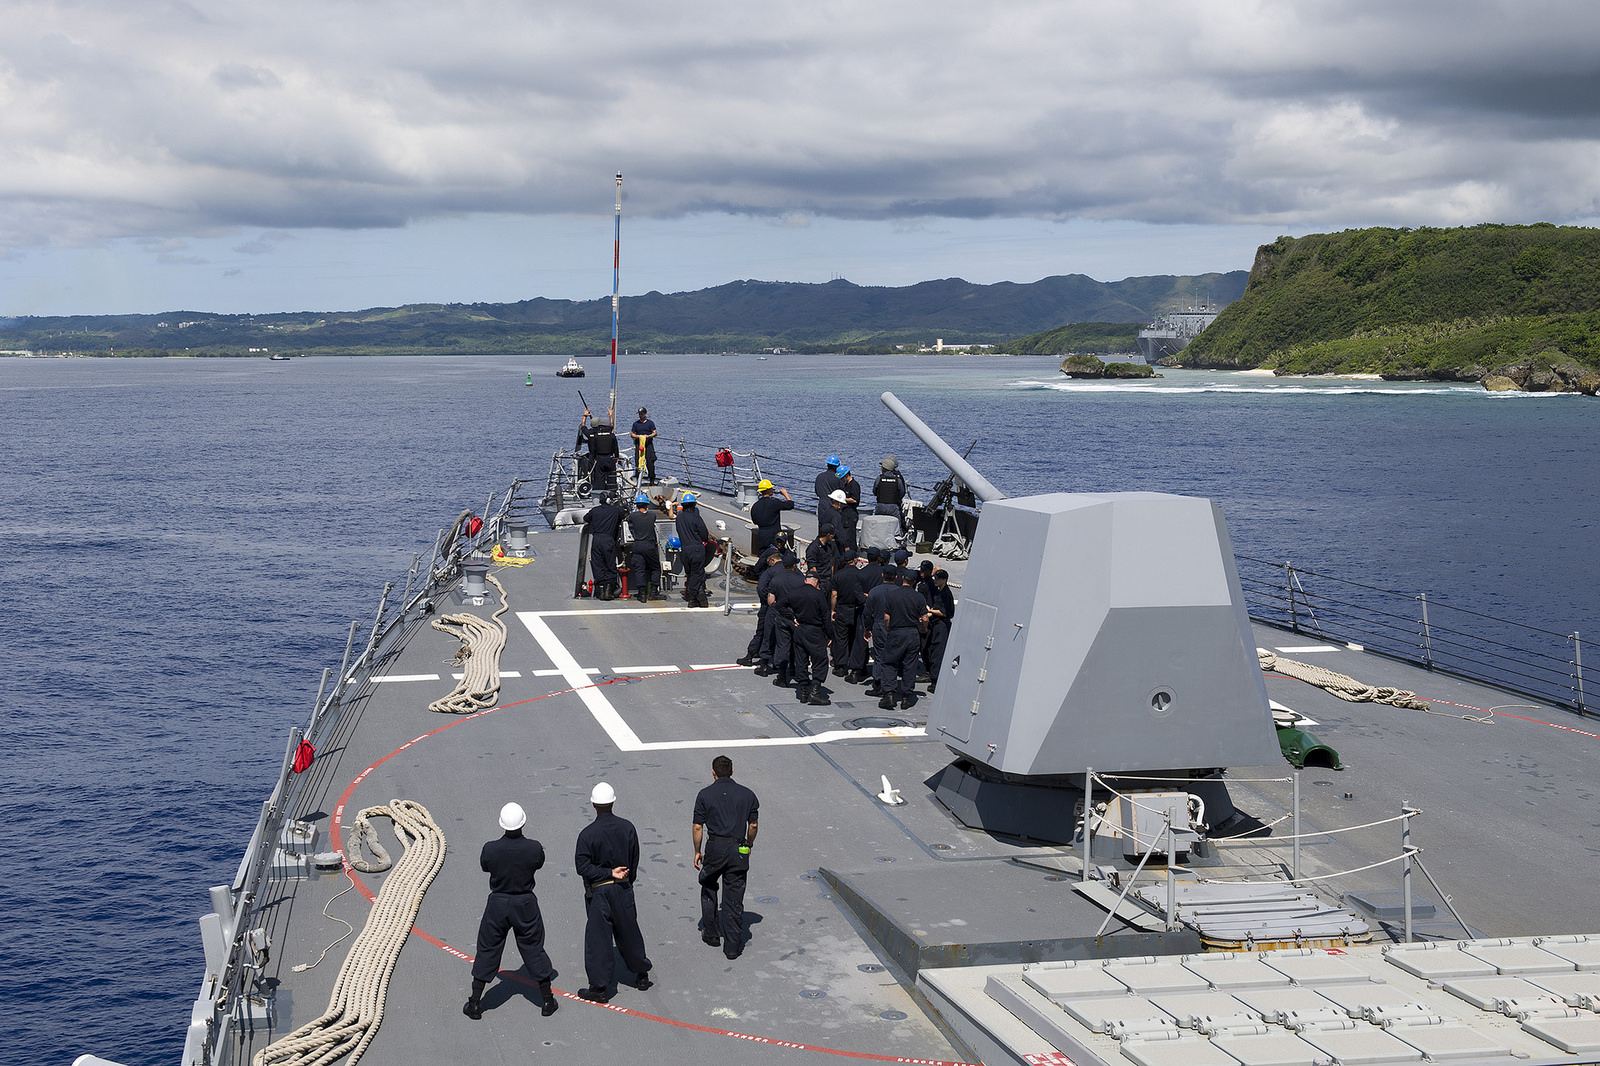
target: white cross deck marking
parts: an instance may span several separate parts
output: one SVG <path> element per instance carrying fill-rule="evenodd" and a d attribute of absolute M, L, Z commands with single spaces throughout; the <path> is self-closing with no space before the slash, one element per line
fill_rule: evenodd
<path fill-rule="evenodd" d="M 375 683 L 397 682 L 440 681 L 440 675 L 434 674 L 393 675 L 375 676 L 371 679 Z"/>
<path fill-rule="evenodd" d="M 545 618 L 616 614 L 620 617 L 634 617 L 653 612 L 677 612 L 691 608 L 646 608 L 638 611 L 581 610 L 544 612 L 518 612 L 517 617 L 526 627 L 555 666 L 557 671 L 535 671 L 534 676 L 549 676 L 558 673 L 572 688 L 618 749 L 626 752 L 749 747 L 803 746 L 853 739 L 925 737 L 926 729 L 919 727 L 895 727 L 878 729 L 836 730 L 808 736 L 645 742 L 631 729 L 600 688 L 589 681 L 591 672 L 584 670 L 551 629 Z M 665 672 L 665 668 L 652 668 L 652 672 Z"/>
<path fill-rule="evenodd" d="M 1331 645 L 1322 644 L 1318 645 L 1283 647 L 1275 648 L 1277 652 L 1286 654 L 1301 653 L 1330 652 L 1343 650 Z"/>
<path fill-rule="evenodd" d="M 680 672 L 680 668 L 675 665 L 670 664 L 654 666 L 613 666 L 611 673 L 616 674 L 660 674 Z"/>
<path fill-rule="evenodd" d="M 512 670 L 513 671 L 499 671 L 499 678 L 521 678 L 521 672 Z M 464 679 L 464 673 L 457 672 L 452 674 L 452 677 L 457 680 Z"/>

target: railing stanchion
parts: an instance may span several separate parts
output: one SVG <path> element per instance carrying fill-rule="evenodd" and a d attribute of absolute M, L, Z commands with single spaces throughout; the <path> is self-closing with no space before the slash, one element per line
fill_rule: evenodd
<path fill-rule="evenodd" d="M 1092 767 L 1086 767 L 1084 775 L 1083 806 L 1083 832 L 1081 881 L 1086 882 L 1090 879 L 1091 859 L 1091 820 L 1093 815 L 1092 786 L 1094 773 Z"/>
<path fill-rule="evenodd" d="M 1580 632 L 1575 630 L 1571 637 L 1574 648 L 1574 657 L 1575 675 L 1577 690 L 1577 706 L 1580 714 L 1587 714 L 1582 671 Z"/>
<path fill-rule="evenodd" d="M 1407 799 L 1402 805 L 1402 883 L 1404 914 L 1404 943 L 1413 943 L 1413 909 L 1411 879 L 1411 832 L 1410 821 L 1413 811 Z"/>
<path fill-rule="evenodd" d="M 1298 882 L 1300 875 L 1301 819 L 1301 771 L 1299 767 L 1293 769 L 1293 831 L 1292 880 Z"/>
<path fill-rule="evenodd" d="M 1426 593 L 1420 593 L 1417 597 L 1421 603 L 1422 649 L 1424 657 L 1424 664 L 1428 670 L 1432 670 L 1434 665 L 1431 654 L 1431 634 Z"/>
<path fill-rule="evenodd" d="M 1170 811 L 1167 815 L 1167 857 L 1166 896 L 1166 931 L 1171 932 L 1178 928 L 1175 914 L 1176 906 L 1175 867 L 1176 861 L 1175 836 Z"/>
<path fill-rule="evenodd" d="M 1299 630 L 1296 599 L 1292 565 L 1289 561 L 1285 561 L 1284 566 L 1286 576 L 1285 585 L 1289 598 L 1291 629 L 1297 633 Z"/>

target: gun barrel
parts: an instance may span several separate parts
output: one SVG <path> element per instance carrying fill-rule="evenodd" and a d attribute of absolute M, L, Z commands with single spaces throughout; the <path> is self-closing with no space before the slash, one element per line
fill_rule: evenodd
<path fill-rule="evenodd" d="M 901 420 L 944 465 L 971 488 L 980 501 L 1003 500 L 1007 496 L 994 486 L 891 392 L 885 391 L 880 397 L 885 406 Z"/>

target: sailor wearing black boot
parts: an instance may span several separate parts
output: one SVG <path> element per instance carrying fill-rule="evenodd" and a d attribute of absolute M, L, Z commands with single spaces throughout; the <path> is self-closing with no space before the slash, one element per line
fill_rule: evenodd
<path fill-rule="evenodd" d="M 698 793 L 693 812 L 692 837 L 701 892 L 703 943 L 722 949 L 726 958 L 732 961 L 741 954 L 745 943 L 743 900 L 749 868 L 749 856 L 758 831 L 759 802 L 754 792 L 732 780 L 733 765 L 730 757 L 719 755 L 711 761 L 715 781 Z"/>
<path fill-rule="evenodd" d="M 627 515 L 627 522 L 631 536 L 630 559 L 633 587 L 633 597 L 640 603 L 648 602 L 648 589 L 659 579 L 660 569 L 659 545 L 655 525 L 655 517 L 649 513 L 649 498 L 641 492 L 635 499 L 635 511 Z"/>
<path fill-rule="evenodd" d="M 815 706 L 832 705 L 823 687 L 828 674 L 828 646 L 833 637 L 833 626 L 829 601 L 819 587 L 819 575 L 814 571 L 807 574 L 803 585 L 789 597 L 794 620 L 795 667 L 800 701 Z"/>
<path fill-rule="evenodd" d="M 590 562 L 593 579 L 595 598 L 602 600 L 615 600 L 619 584 L 616 554 L 616 538 L 626 512 L 606 495 L 601 495 L 599 505 L 584 513 L 583 523 L 590 533 Z"/>
<path fill-rule="evenodd" d="M 736 661 L 742 666 L 755 666 L 754 673 L 758 676 L 767 676 L 770 672 L 774 635 L 772 623 L 775 613 L 769 603 L 772 581 L 782 570 L 779 564 L 783 554 L 781 550 L 774 546 L 766 549 L 761 560 L 762 570 L 757 582 L 756 595 L 758 606 L 755 631 L 747 647 L 746 655 Z"/>
<path fill-rule="evenodd" d="M 762 573 L 767 565 L 766 560 L 767 549 L 775 545 L 782 530 L 782 512 L 792 510 L 795 506 L 787 490 L 776 490 L 782 493 L 781 499 L 774 495 L 774 486 L 770 480 L 762 479 L 757 486 L 760 497 L 750 508 L 750 521 L 756 526 L 755 537 L 756 554 L 758 558 L 757 573 Z"/>
<path fill-rule="evenodd" d="M 859 614 L 864 595 L 854 552 L 847 550 L 841 554 L 839 567 L 834 574 L 833 601 L 834 636 L 831 649 L 833 675 L 850 681 Z"/>
<path fill-rule="evenodd" d="M 914 572 L 901 569 L 901 583 L 890 587 L 883 601 L 884 642 L 878 646 L 882 654 L 879 684 L 881 692 L 880 709 L 893 709 L 898 694 L 900 710 L 909 710 L 913 704 L 914 687 L 919 668 L 921 639 L 930 618 L 926 600 L 913 586 Z"/>
<path fill-rule="evenodd" d="M 798 570 L 798 559 L 790 552 L 782 557 L 782 569 L 774 575 L 769 592 L 769 619 L 773 627 L 772 669 L 775 675 L 773 685 L 786 688 L 794 678 L 794 615 L 790 600 L 792 595 L 804 585 L 804 577 Z"/>
<path fill-rule="evenodd" d="M 676 519 L 676 532 L 681 545 L 680 554 L 685 566 L 685 582 L 683 595 L 691 607 L 710 607 L 705 590 L 708 553 L 714 543 L 707 527 L 698 512 L 696 494 L 687 491 L 681 498 L 682 507 Z"/>
<path fill-rule="evenodd" d="M 548 1018 L 559 1008 L 550 986 L 557 973 L 544 949 L 544 926 L 534 889 L 536 872 L 542 867 L 545 857 L 541 843 L 523 837 L 526 814 L 521 806 L 513 802 L 501 808 L 499 823 L 505 835 L 484 845 L 480 858 L 481 869 L 490 874 L 490 893 L 480 922 L 472 971 L 472 990 L 462 1012 L 475 1021 L 482 1018 L 481 995 L 487 983 L 497 975 L 507 935 L 514 931 L 517 946 L 529 976 L 537 983 L 542 996 L 542 1014 Z"/>
<path fill-rule="evenodd" d="M 609 784 L 601 781 L 591 792 L 590 800 L 597 816 L 578 836 L 575 854 L 575 870 L 584 884 L 587 915 L 584 946 L 585 964 L 589 985 L 577 994 L 587 1001 L 606 1003 L 614 996 L 615 953 L 620 953 L 627 968 L 638 976 L 634 984 L 641 992 L 653 986 L 648 973 L 652 968 L 637 921 L 633 884 L 637 876 L 639 853 L 638 835 L 632 823 L 611 813 L 617 796 Z"/>
<path fill-rule="evenodd" d="M 883 678 L 883 663 L 887 650 L 888 635 L 884 623 L 884 615 L 890 590 L 898 584 L 898 570 L 890 565 L 880 568 L 880 583 L 866 593 L 860 625 L 864 640 L 870 649 L 872 660 L 872 680 L 864 694 L 870 697 L 880 697 L 884 695 Z"/>

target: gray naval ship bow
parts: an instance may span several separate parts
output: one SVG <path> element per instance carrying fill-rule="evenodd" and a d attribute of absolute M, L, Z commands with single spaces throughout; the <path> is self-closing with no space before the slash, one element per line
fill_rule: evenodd
<path fill-rule="evenodd" d="M 982 502 L 970 546 L 954 523 L 944 559 L 959 601 L 937 692 L 892 713 L 833 676 L 830 707 L 808 706 L 737 663 L 753 626 L 753 586 L 741 573 L 755 483 L 775 462 L 742 455 L 731 466 L 664 446 L 655 494 L 671 501 L 692 486 L 726 553 L 712 577 L 713 610 L 686 607 L 674 583 L 647 603 L 575 597 L 587 567 L 579 518 L 594 498 L 579 456 L 558 454 L 543 484 L 522 482 L 450 528 L 352 633 L 338 672 L 326 671 L 310 723 L 290 736 L 283 766 L 234 881 L 214 888 L 201 927 L 208 968 L 190 1020 L 184 1063 L 335 1062 L 357 1047 L 374 1062 L 937 1062 L 1269 1065 L 1424 1061 L 1578 1063 L 1600 1054 L 1600 960 L 1593 769 L 1600 738 L 1574 710 L 1295 630 L 1315 608 L 1294 571 L 1285 580 L 1295 620 L 1252 618 L 1222 512 L 1207 500 L 1145 493 L 1006 497 L 886 393 L 885 401 Z M 561 1010 L 545 1019 L 527 976 L 503 970 L 476 1022 L 461 1014 L 485 882 L 475 857 L 509 800 L 521 802 L 549 858 L 537 881 Z M 637 912 L 655 968 L 647 992 L 623 984 L 608 1005 L 581 1001 L 584 898 L 570 855 L 602 779 L 642 839 Z M 735 962 L 702 943 L 690 827 L 693 801 L 720 753 L 761 799 L 761 834 L 751 857 L 745 951 Z M 1346 700 L 1292 677 L 1301 659 L 1387 690 L 1416 690 L 1428 709 Z M 335 1031 L 287 1055 L 271 1046 L 321 1015 Z M 387 873 L 355 838 L 359 820 L 395 858 Z M 381 954 L 341 977 L 341 961 L 363 939 Z M 815 519 L 793 511 L 795 538 L 810 540 Z M 631 497 L 637 475 L 624 455 L 618 487 Z M 385 909 L 385 884 L 404 877 L 403 900 Z M 411 828 L 398 844 L 384 817 Z M 382 911 L 389 933 L 363 930 Z"/>

